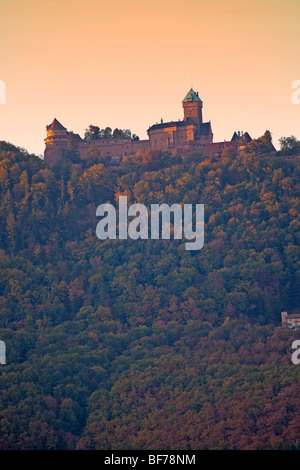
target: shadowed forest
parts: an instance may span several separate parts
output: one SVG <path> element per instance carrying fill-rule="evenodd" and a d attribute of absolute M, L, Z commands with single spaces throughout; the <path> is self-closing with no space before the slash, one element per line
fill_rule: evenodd
<path fill-rule="evenodd" d="M 299 212 L 300 166 L 298 157 L 269 156 L 267 136 L 247 145 L 243 157 L 226 149 L 218 160 L 198 154 L 184 159 L 157 152 L 140 153 L 125 158 L 119 167 L 114 168 L 91 151 L 86 160 L 80 161 L 71 138 L 65 160 L 52 169 L 36 156 L 5 142 L 0 143 L 0 338 L 6 343 L 7 365 L 0 365 L 0 449 L 171 449 L 300 449 L 300 406 L 299 387 L 300 367 L 291 362 L 291 343 L 300 336 L 299 331 L 280 329 L 280 311 L 292 312 L 300 308 L 300 225 Z M 129 204 L 184 203 L 205 205 L 205 241 L 201 251 L 187 251 L 182 240 L 99 240 L 96 236 L 96 207 L 108 201 L 116 206 L 119 195 L 127 195 Z"/>

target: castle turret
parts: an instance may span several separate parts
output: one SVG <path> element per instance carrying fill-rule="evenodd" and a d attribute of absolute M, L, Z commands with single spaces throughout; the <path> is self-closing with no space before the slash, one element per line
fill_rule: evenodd
<path fill-rule="evenodd" d="M 184 120 L 191 119 L 199 130 L 202 123 L 202 112 L 203 104 L 202 100 L 198 97 L 198 92 L 196 92 L 191 88 L 190 90 L 185 97 L 182 102 L 183 103 L 184 115 Z"/>
<path fill-rule="evenodd" d="M 59 159 L 63 157 L 64 150 L 68 147 L 68 133 L 66 128 L 55 118 L 51 124 L 46 127 L 47 135 L 46 139 L 44 139 L 46 147 L 44 154 L 44 159 L 46 163 L 52 165 L 56 163 Z"/>

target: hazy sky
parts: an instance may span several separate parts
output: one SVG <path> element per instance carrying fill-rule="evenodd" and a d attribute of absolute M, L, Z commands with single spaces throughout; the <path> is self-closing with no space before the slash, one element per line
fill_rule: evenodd
<path fill-rule="evenodd" d="M 300 0 L 152 0 L 147 2 L 139 0 L 0 0 L 0 79 L 7 84 L 6 104 L 0 104 L 0 138 L 41 155 L 44 150 L 45 127 L 56 117 L 65 127 L 83 136 L 85 128 L 90 124 L 130 129 L 142 138 L 147 138 L 147 128 L 156 122 L 182 119 L 183 113 L 181 101 L 192 85 L 204 102 L 203 118 L 211 121 L 215 141 L 231 139 L 234 130 L 248 131 L 252 137 L 258 137 L 270 128 L 276 147 L 280 136 L 294 135 L 300 140 L 300 106 L 292 103 L 292 83 L 300 77 Z"/>

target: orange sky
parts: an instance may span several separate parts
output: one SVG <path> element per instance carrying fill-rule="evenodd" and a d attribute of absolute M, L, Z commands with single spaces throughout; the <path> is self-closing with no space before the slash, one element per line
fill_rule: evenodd
<path fill-rule="evenodd" d="M 292 83 L 300 77 L 300 0 L 172 0 L 153 0 L 149 2 L 138 0 L 0 0 L 0 80 L 5 81 L 7 90 L 6 104 L 0 104 L 0 140 L 6 140 L 37 154 L 44 154 L 45 127 L 55 117 L 69 129 L 83 136 L 85 128 L 90 124 L 130 129 L 142 138 L 147 138 L 146 129 L 156 122 L 182 119 L 183 114 L 181 102 L 192 84 L 204 103 L 203 120 L 211 120 L 215 141 L 230 139 L 235 130 L 248 131 L 252 137 L 258 137 L 270 128 L 276 147 L 280 136 L 294 135 L 300 140 L 300 106 L 292 103 Z"/>

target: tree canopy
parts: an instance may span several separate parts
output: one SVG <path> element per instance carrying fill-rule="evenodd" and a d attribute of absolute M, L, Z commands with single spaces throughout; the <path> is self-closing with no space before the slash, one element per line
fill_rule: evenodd
<path fill-rule="evenodd" d="M 280 329 L 280 312 L 297 310 L 300 299 L 300 281 L 299 158 L 290 160 L 267 154 L 255 145 L 247 149 L 243 157 L 228 153 L 214 161 L 199 154 L 183 159 L 158 152 L 137 153 L 124 159 L 120 168 L 114 169 L 100 161 L 92 150 L 87 163 L 80 165 L 76 159 L 76 149 L 70 144 L 70 157 L 60 169 L 47 167 L 39 158 L 9 144 L 0 142 L 0 339 L 6 343 L 7 365 L 0 365 L 0 449 L 299 449 L 299 368 L 291 363 L 291 343 L 300 336 L 298 331 Z M 205 204 L 205 240 L 203 249 L 195 252 L 186 251 L 181 240 L 99 240 L 96 236 L 96 207 L 106 201 L 116 205 L 119 195 L 127 195 L 129 203 Z"/>
<path fill-rule="evenodd" d="M 116 128 L 112 131 L 111 127 L 106 127 L 101 130 L 99 126 L 91 125 L 85 130 L 84 140 L 89 141 L 105 139 L 113 139 L 111 138 L 118 139 L 116 138 L 123 139 L 130 139 L 131 137 L 135 140 L 139 140 L 139 138 L 136 134 L 132 134 L 130 129 L 120 129 Z"/>

